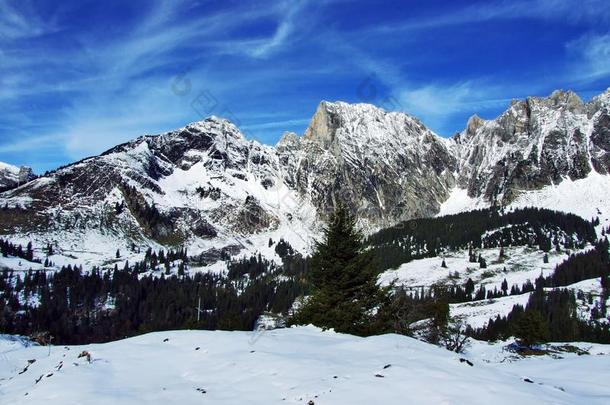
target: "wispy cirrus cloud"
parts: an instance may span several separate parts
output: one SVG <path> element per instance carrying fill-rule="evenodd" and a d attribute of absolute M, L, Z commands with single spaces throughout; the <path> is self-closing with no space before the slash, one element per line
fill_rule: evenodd
<path fill-rule="evenodd" d="M 201 91 L 210 91 L 226 104 L 231 102 L 235 89 L 253 87 L 265 79 L 278 81 L 295 74 L 289 70 L 273 70 L 261 72 L 258 66 L 248 75 L 235 75 L 228 81 L 224 77 L 240 67 L 219 70 L 215 63 L 217 59 L 229 54 L 247 63 L 268 57 L 282 48 L 295 32 L 296 19 L 309 3 L 301 0 L 296 8 L 292 2 L 280 2 L 265 6 L 255 3 L 238 3 L 238 7 L 222 8 L 192 14 L 192 2 L 156 1 L 118 36 L 107 35 L 95 29 L 82 31 L 69 46 L 47 50 L 36 43 L 37 53 L 27 48 L 0 45 L 0 55 L 7 56 L 0 65 L 0 107 L 12 106 L 10 112 L 5 109 L 0 130 L 5 134 L 0 137 L 0 153 L 15 152 L 47 142 L 63 145 L 63 152 L 68 160 L 100 152 L 113 145 L 145 132 L 160 132 L 202 118 L 191 104 Z M 3 12 L 0 21 L 7 21 L 4 31 L 14 38 L 22 32 L 43 32 L 43 28 L 32 31 L 32 24 L 39 25 L 35 9 L 24 7 L 18 9 L 1 2 Z M 40 98 L 55 97 L 56 112 L 52 122 L 46 129 L 23 117 L 30 109 L 29 104 Z M 171 83 L 174 76 L 186 70 L 194 88 L 187 98 L 173 94 Z M 260 20 L 275 22 L 276 30 L 264 35 L 257 32 L 242 34 L 238 32 L 242 26 L 255 24 Z M 251 128 L 259 130 L 270 129 L 263 124 Z M 236 38 L 244 44 L 238 50 L 235 46 Z"/>
<path fill-rule="evenodd" d="M 548 94 L 553 87 L 567 87 L 580 83 L 603 82 L 610 74 L 603 60 L 607 55 L 607 29 L 610 12 L 602 0 L 556 0 L 472 1 L 465 5 L 445 4 L 442 9 L 423 2 L 399 3 L 387 0 L 351 2 L 346 0 L 252 1 L 227 0 L 223 2 L 151 0 L 118 1 L 67 0 L 62 2 L 0 0 L 0 160 L 22 159 L 30 150 L 37 162 L 42 154 L 53 150 L 53 162 L 71 160 L 96 153 L 138 135 L 174 129 L 209 114 L 224 115 L 264 142 L 274 143 L 284 130 L 303 130 L 320 99 L 369 102 L 416 115 L 441 134 L 448 135 L 463 127 L 466 117 L 475 112 L 490 118 L 504 109 L 509 98 Z M 217 100 L 217 107 L 195 110 L 192 104 L 203 93 Z M 358 88 L 373 76 L 375 97 L 364 99 Z M 189 83 L 187 93 L 173 91 L 173 82 L 177 74 Z M 586 85 L 588 90 L 595 91 L 599 85 Z"/>
<path fill-rule="evenodd" d="M 260 45 L 254 48 L 251 53 L 254 57 L 264 57 L 280 47 L 294 34 L 296 26 L 301 22 L 298 19 L 308 2 L 305 0 L 298 0 L 289 4 L 284 4 L 284 10 L 282 10 L 282 16 L 272 37 L 266 40 Z"/>
<path fill-rule="evenodd" d="M 503 0 L 499 1 L 487 1 L 465 7 L 453 8 L 448 3 L 447 12 L 435 12 L 430 15 L 423 15 L 398 23 L 374 28 L 375 31 L 386 32 L 396 32 L 428 29 L 501 20 L 507 21 L 521 19 L 555 21 L 559 20 L 571 24 L 580 24 L 595 21 L 607 24 L 610 20 L 610 11 L 605 0 Z"/>
<path fill-rule="evenodd" d="M 467 81 L 458 83 L 442 84 L 430 84 L 425 86 L 403 89 L 398 96 L 401 104 L 405 110 L 420 118 L 427 124 L 443 135 L 447 135 L 456 130 L 454 126 L 447 125 L 458 115 L 462 120 L 465 115 L 479 114 L 507 106 L 511 99 L 510 97 L 506 98 L 508 92 L 504 89 L 498 87 L 484 81 Z"/>
<path fill-rule="evenodd" d="M 58 29 L 53 18 L 44 17 L 35 11 L 34 3 L 25 0 L 20 2 L 16 2 L 6 1 L 0 2 L 0 41 L 7 41 L 29 37 L 33 37 L 57 30 Z"/>
<path fill-rule="evenodd" d="M 610 33 L 603 34 L 588 34 L 567 43 L 566 47 L 568 51 L 574 59 L 570 72 L 573 77 L 578 81 L 583 82 L 590 82 L 606 78 L 610 76 Z"/>
<path fill-rule="evenodd" d="M 258 8 L 254 11 L 246 13 L 249 17 L 263 18 L 270 17 L 276 22 L 271 35 L 230 38 L 219 38 L 210 42 L 214 52 L 225 55 L 242 55 L 255 58 L 266 59 L 275 52 L 279 51 L 288 44 L 293 45 L 311 29 L 315 28 L 315 18 L 317 10 L 324 4 L 328 4 L 331 2 L 319 2 L 315 3 L 309 0 L 295 0 L 288 2 L 278 2 L 269 7 Z M 306 14 L 309 24 L 302 24 Z"/>

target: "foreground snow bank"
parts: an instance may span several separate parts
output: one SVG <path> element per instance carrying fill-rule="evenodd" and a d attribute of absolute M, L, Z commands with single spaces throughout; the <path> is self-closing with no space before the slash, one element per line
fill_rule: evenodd
<path fill-rule="evenodd" d="M 501 347 L 476 342 L 468 358 L 474 366 L 460 360 L 460 355 L 402 336 L 394 335 L 360 338 L 306 327 L 262 332 L 181 331 L 153 333 L 113 343 L 75 347 L 26 347 L 18 340 L 0 339 L 0 404 L 164 404 L 168 403 L 261 404 L 312 403 L 319 404 L 469 404 L 610 403 L 610 388 L 599 377 L 610 375 L 610 361 L 601 352 L 610 352 L 610 347 L 598 346 L 593 356 L 568 356 L 563 359 L 540 358 L 509 362 L 500 360 Z M 84 350 L 90 354 L 90 360 L 79 356 Z"/>

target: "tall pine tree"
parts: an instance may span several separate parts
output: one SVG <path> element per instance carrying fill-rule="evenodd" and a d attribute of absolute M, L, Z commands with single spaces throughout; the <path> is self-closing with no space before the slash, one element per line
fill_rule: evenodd
<path fill-rule="evenodd" d="M 355 219 L 343 205 L 338 205 L 324 231 L 322 241 L 316 243 L 316 249 L 311 259 L 308 280 L 312 288 L 312 294 L 293 318 L 291 324 L 311 324 L 324 328 L 333 328 L 339 332 L 361 335 L 366 335 L 380 332 L 380 322 L 376 316 L 377 310 L 385 301 L 387 292 L 376 285 L 377 269 L 373 262 L 373 254 L 363 251 L 362 235 L 356 228 Z"/>

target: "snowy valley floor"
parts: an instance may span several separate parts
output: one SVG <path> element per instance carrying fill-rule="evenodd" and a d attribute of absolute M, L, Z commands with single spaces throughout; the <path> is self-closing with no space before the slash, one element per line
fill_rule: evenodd
<path fill-rule="evenodd" d="M 561 360 L 546 356 L 515 360 L 498 344 L 474 343 L 467 354 L 459 355 L 403 336 L 391 335 L 363 338 L 321 331 L 311 326 L 262 332 L 180 331 L 154 333 L 106 344 L 65 347 L 24 347 L 22 343 L 9 337 L 0 338 L 0 404 L 116 404 L 290 404 L 407 404 L 606 404 L 610 403 L 610 386 L 606 383 L 610 373 L 610 345 L 577 344 L 591 355 L 561 354 Z M 78 357 L 85 349 L 92 358 Z M 471 361 L 473 366 L 459 360 L 463 357 Z"/>

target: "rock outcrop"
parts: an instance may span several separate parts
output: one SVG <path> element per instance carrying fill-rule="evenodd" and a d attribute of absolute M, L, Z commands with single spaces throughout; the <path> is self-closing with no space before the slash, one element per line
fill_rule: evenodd
<path fill-rule="evenodd" d="M 321 102 L 303 136 L 286 132 L 274 148 L 247 140 L 231 122 L 213 117 L 161 135 L 146 135 L 33 180 L 30 170 L 0 166 L 0 185 L 8 188 L 0 196 L 0 234 L 36 240 L 39 245 L 51 242 L 75 244 L 88 243 L 91 250 L 107 248 L 112 255 L 119 246 L 141 245 L 188 246 L 192 253 L 228 248 L 257 249 L 269 240 L 288 239 L 298 249 L 304 249 L 338 201 L 344 202 L 356 215 L 367 233 L 412 218 L 436 215 L 455 187 L 466 189 L 469 196 L 487 204 L 507 205 L 521 194 L 565 181 L 585 178 L 593 171 L 603 175 L 610 174 L 610 90 L 586 103 L 572 92 L 557 91 L 547 98 L 533 97 L 513 102 L 506 112 L 491 121 L 472 116 L 462 132 L 451 138 L 441 138 L 409 114 L 385 111 L 371 105 Z"/>

